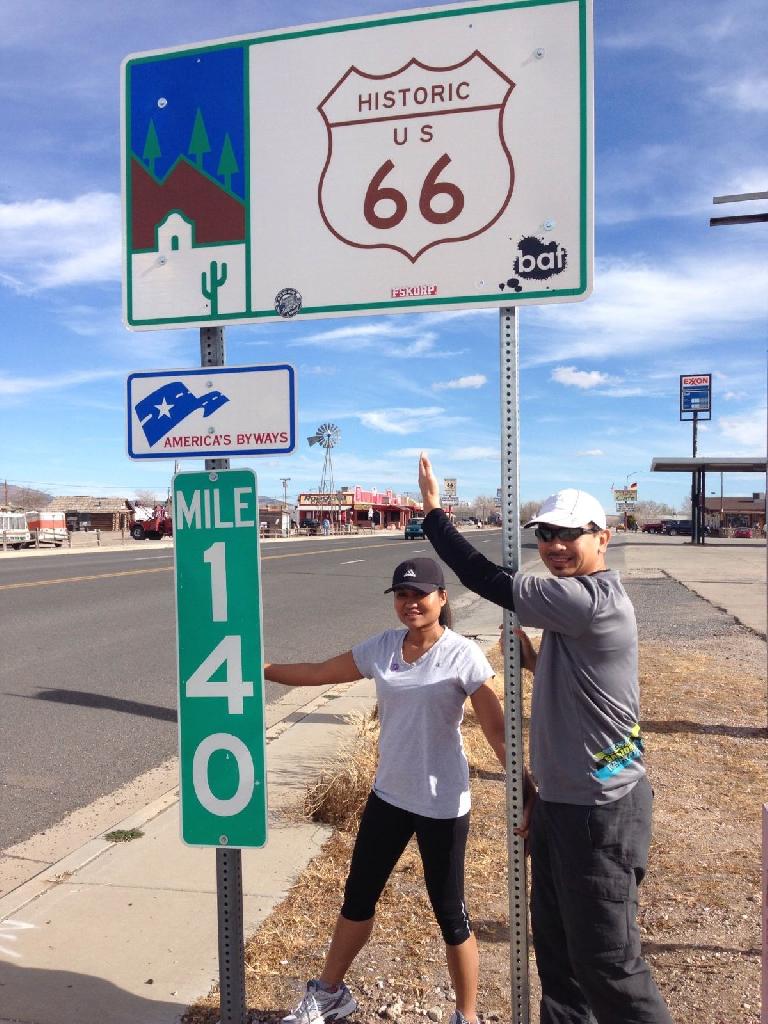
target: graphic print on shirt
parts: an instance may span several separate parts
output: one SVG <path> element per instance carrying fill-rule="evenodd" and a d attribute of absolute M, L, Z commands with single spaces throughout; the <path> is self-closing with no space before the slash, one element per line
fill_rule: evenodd
<path fill-rule="evenodd" d="M 640 725 L 635 723 L 627 737 L 594 755 L 596 766 L 593 775 L 601 781 L 612 777 L 642 756 L 644 748 Z"/>

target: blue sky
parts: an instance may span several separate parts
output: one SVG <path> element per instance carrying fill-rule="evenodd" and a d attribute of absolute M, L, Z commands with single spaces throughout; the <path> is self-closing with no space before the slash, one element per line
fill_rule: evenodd
<path fill-rule="evenodd" d="M 678 374 L 708 372 L 714 375 L 713 419 L 699 428 L 699 454 L 729 456 L 764 454 L 768 331 L 768 224 L 710 229 L 710 215 L 765 211 L 768 202 L 713 208 L 713 195 L 768 190 L 768 33 L 763 0 L 642 0 L 595 0 L 596 159 L 595 288 L 587 302 L 523 308 L 521 315 L 521 500 L 537 500 L 560 486 L 583 486 L 609 505 L 611 487 L 637 480 L 641 496 L 679 505 L 689 485 L 683 477 L 649 473 L 651 458 L 691 454 L 691 427 L 678 421 Z M 197 329 L 131 333 L 122 325 L 120 287 L 120 62 L 128 53 L 403 8 L 396 0 L 319 0 L 315 2 L 147 2 L 5 0 L 0 50 L 0 318 L 0 479 L 53 492 L 132 495 L 138 490 L 166 491 L 173 463 L 132 463 L 125 454 L 124 380 L 132 370 L 200 365 Z M 255 460 L 262 494 L 282 495 L 281 477 L 290 477 L 289 497 L 319 484 L 323 453 L 305 441 L 321 422 L 337 422 L 343 435 L 334 457 L 335 483 L 414 491 L 417 452 L 428 449 L 440 476 L 456 477 L 461 498 L 494 493 L 499 483 L 498 313 L 486 310 L 227 327 L 227 363 L 291 362 L 299 372 L 299 446 L 292 456 Z M 764 489 L 762 479 L 733 477 L 725 486 L 731 494 Z"/>

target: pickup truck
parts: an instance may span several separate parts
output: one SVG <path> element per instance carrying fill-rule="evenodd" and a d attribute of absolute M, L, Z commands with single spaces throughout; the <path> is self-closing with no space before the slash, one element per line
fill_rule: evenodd
<path fill-rule="evenodd" d="M 663 531 L 663 525 L 661 521 L 645 522 L 641 527 L 641 532 L 652 534 L 661 534 Z"/>

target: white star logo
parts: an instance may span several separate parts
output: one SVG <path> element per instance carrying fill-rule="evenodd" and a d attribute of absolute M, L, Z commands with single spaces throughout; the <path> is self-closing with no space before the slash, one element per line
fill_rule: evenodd
<path fill-rule="evenodd" d="M 171 409 L 175 406 L 169 405 L 164 397 L 161 404 L 154 406 L 158 409 L 159 417 L 166 417 L 170 418 Z"/>

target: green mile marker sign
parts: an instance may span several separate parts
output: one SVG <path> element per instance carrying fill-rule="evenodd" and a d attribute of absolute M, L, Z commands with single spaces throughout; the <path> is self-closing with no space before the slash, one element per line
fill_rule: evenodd
<path fill-rule="evenodd" d="M 266 841 L 267 800 L 266 788 L 258 514 L 256 477 L 252 470 L 221 470 L 175 474 L 173 484 L 176 599 L 178 647 L 181 835 L 187 845 L 242 848 L 263 846 Z"/>

